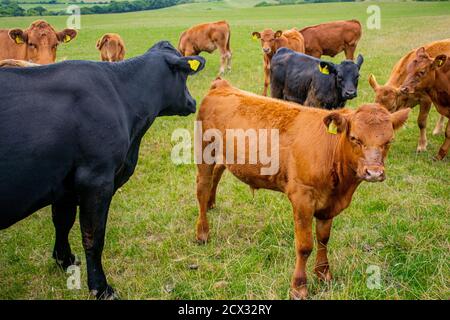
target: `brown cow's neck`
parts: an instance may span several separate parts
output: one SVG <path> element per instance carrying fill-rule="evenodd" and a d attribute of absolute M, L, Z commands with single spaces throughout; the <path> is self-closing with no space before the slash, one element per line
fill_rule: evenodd
<path fill-rule="evenodd" d="M 340 190 L 345 190 L 356 184 L 356 186 L 362 181 L 357 177 L 355 171 L 351 165 L 351 160 L 345 155 L 349 154 L 347 150 L 349 148 L 347 140 L 344 133 L 342 133 L 339 138 L 334 151 L 333 157 L 332 172 L 334 188 Z"/>

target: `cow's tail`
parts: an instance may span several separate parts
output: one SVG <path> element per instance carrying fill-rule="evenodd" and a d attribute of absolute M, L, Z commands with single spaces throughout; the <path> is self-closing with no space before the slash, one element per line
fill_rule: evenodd
<path fill-rule="evenodd" d="M 226 47 L 227 51 L 231 54 L 230 46 L 231 32 L 230 26 L 229 26 L 227 22 L 228 30 L 228 37 Z"/>

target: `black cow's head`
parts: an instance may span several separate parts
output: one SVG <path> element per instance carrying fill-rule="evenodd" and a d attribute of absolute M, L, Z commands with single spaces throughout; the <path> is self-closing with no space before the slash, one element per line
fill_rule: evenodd
<path fill-rule="evenodd" d="M 157 49 L 162 53 L 166 66 L 163 77 L 158 87 L 165 92 L 164 108 L 159 112 L 158 116 L 163 116 L 178 115 L 185 116 L 196 112 L 196 101 L 191 95 L 186 85 L 187 77 L 201 71 L 205 65 L 205 58 L 198 56 L 190 56 L 184 57 L 168 42 L 164 41 L 157 44 L 149 50 Z"/>
<path fill-rule="evenodd" d="M 344 100 L 354 99 L 357 95 L 357 90 L 359 75 L 359 71 L 362 64 L 364 60 L 362 55 L 359 55 L 356 61 L 356 63 L 350 60 L 346 60 L 337 65 L 330 62 L 324 61 L 319 62 L 319 70 L 323 73 L 333 75 L 336 77 L 336 83 L 341 92 L 341 98 Z"/>

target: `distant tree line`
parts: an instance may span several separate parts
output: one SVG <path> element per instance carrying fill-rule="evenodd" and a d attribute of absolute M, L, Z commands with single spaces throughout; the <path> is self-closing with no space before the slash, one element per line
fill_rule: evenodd
<path fill-rule="evenodd" d="M 80 10 L 81 14 L 99 14 L 116 13 L 137 11 L 158 9 L 184 3 L 193 2 L 193 0 L 138 0 L 134 1 L 112 1 L 107 4 L 101 5 L 95 5 L 91 7 L 81 7 Z M 1 0 L 0 5 L 0 17 L 11 16 L 34 16 L 67 15 L 68 13 L 64 10 L 59 11 L 49 10 L 42 6 L 37 6 L 26 10 L 19 5 L 18 2 L 10 0 Z M 49 2 L 42 2 L 42 4 L 49 4 Z M 54 4 L 57 0 L 52 0 Z"/>

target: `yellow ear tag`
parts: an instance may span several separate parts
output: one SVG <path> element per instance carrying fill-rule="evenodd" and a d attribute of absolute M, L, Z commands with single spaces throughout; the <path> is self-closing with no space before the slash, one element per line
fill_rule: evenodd
<path fill-rule="evenodd" d="M 65 35 L 64 39 L 63 40 L 64 43 L 66 43 L 70 41 L 71 39 L 72 38 L 68 35 Z"/>
<path fill-rule="evenodd" d="M 252 35 L 252 39 L 255 40 L 259 39 L 258 38 L 256 35 Z"/>
<path fill-rule="evenodd" d="M 24 43 L 22 39 L 23 38 L 21 38 L 18 36 L 15 37 L 15 42 L 18 44 L 23 44 Z"/>
<path fill-rule="evenodd" d="M 319 65 L 319 69 L 322 74 L 329 75 L 329 71 L 327 66 L 326 65 L 323 67 L 321 67 L 320 63 Z"/>
<path fill-rule="evenodd" d="M 198 67 L 200 66 L 200 62 L 197 60 L 188 60 L 188 62 L 190 66 L 193 71 L 197 71 Z"/>
<path fill-rule="evenodd" d="M 443 65 L 444 61 L 443 60 L 439 60 L 438 66 L 441 67 Z"/>
<path fill-rule="evenodd" d="M 337 127 L 335 123 L 333 122 L 335 121 L 331 121 L 328 127 L 328 133 L 333 134 L 337 134 Z"/>

